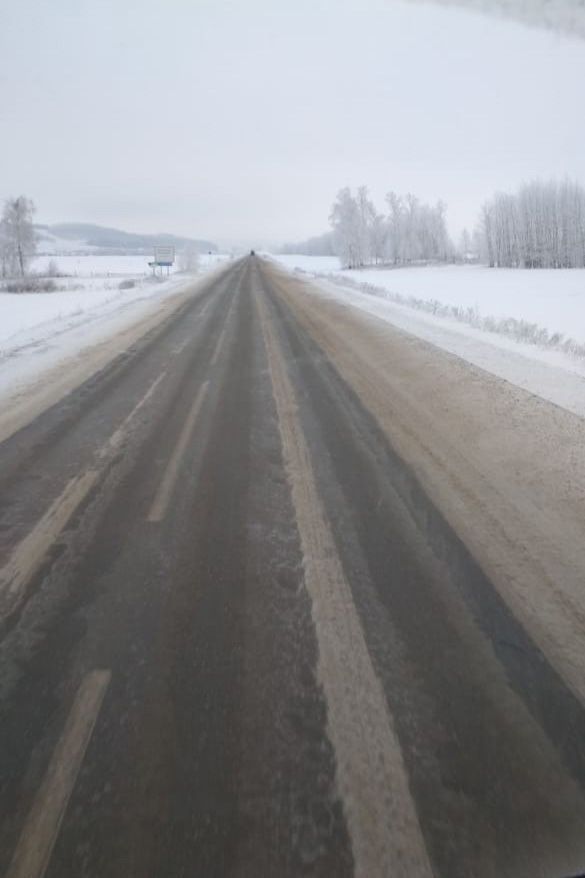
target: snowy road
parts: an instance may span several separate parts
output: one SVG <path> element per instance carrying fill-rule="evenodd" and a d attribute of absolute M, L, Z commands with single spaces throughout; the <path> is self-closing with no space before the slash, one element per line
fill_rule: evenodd
<path fill-rule="evenodd" d="M 185 876 L 444 876 L 448 878 L 560 878 L 585 870 L 585 477 L 584 420 L 313 288 L 308 283 L 256 257 L 232 263 L 169 307 L 119 354 L 53 404 L 0 445 L 0 872 L 12 878 Z"/>

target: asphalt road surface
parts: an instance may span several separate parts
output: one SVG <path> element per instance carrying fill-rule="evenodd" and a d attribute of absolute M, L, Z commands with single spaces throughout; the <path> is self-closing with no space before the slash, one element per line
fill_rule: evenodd
<path fill-rule="evenodd" d="M 558 530 L 567 538 L 567 552 L 554 551 L 554 508 L 527 552 L 519 527 L 539 524 L 527 493 L 546 490 L 545 476 L 523 492 L 525 514 L 510 502 L 514 479 L 470 426 L 482 394 L 500 417 L 509 392 L 463 371 L 446 396 L 439 369 L 464 368 L 404 335 L 385 335 L 320 302 L 268 262 L 252 257 L 230 264 L 98 373 L 0 445 L 0 873 L 12 878 L 279 876 L 499 878 L 561 878 L 585 869 L 585 721 L 582 664 L 585 629 L 573 604 L 556 598 L 552 583 L 583 585 L 570 553 L 580 551 L 578 514 Z M 494 465 L 494 478 L 479 477 L 481 455 Z"/>

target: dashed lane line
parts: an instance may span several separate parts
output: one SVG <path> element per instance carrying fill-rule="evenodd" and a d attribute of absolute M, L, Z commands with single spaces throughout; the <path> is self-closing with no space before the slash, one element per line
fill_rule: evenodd
<path fill-rule="evenodd" d="M 97 453 L 95 458 L 96 464 L 85 472 L 71 479 L 60 494 L 30 532 L 14 549 L 8 560 L 0 570 L 0 620 L 5 618 L 18 609 L 25 597 L 27 585 L 42 566 L 48 553 L 74 514 L 97 484 L 108 461 L 121 447 L 137 414 L 152 396 L 167 372 L 162 372 L 152 383 L 145 394 Z"/>
<path fill-rule="evenodd" d="M 164 518 L 177 482 L 181 464 L 192 436 L 195 425 L 209 386 L 209 380 L 201 385 L 195 398 L 169 461 L 148 515 L 148 521 L 155 523 L 161 522 Z"/>
<path fill-rule="evenodd" d="M 235 295 L 230 306 L 221 332 L 217 342 L 212 356 L 210 365 L 213 366 L 216 364 L 225 336 L 236 301 Z"/>
<path fill-rule="evenodd" d="M 6 878 L 42 878 L 46 871 L 63 818 L 89 743 L 112 673 L 107 670 L 94 670 L 86 675 L 79 688 L 65 725 L 50 762 L 46 774 L 22 829 Z"/>

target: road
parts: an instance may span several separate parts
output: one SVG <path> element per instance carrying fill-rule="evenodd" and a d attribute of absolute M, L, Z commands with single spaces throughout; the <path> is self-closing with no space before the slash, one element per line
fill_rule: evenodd
<path fill-rule="evenodd" d="M 108 365 L 0 444 L 0 872 L 11 878 L 234 876 L 444 876 L 448 878 L 560 878 L 585 870 L 585 692 L 582 587 L 583 500 L 570 478 L 559 488 L 561 462 L 578 470 L 579 420 L 530 399 L 399 332 L 392 333 L 312 295 L 304 285 L 258 257 L 248 257 L 217 273 Z"/>

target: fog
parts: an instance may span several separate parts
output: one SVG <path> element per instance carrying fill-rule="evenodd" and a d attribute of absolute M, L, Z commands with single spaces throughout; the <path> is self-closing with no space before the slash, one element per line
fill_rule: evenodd
<path fill-rule="evenodd" d="M 222 243 L 269 245 L 324 232 L 331 203 L 340 186 L 366 183 L 381 208 L 386 190 L 411 191 L 426 200 L 445 199 L 452 234 L 474 224 L 481 202 L 498 189 L 510 189 L 535 177 L 573 177 L 585 182 L 584 120 L 581 105 L 585 66 L 585 42 L 447 5 L 369 0 L 234 3 L 226 0 L 122 0 L 55 0 L 50 4 L 22 0 L 4 12 L 0 34 L 2 133 L 0 140 L 0 197 L 23 193 L 36 200 L 39 222 L 88 221 L 144 232 L 165 231 L 210 238 Z"/>

